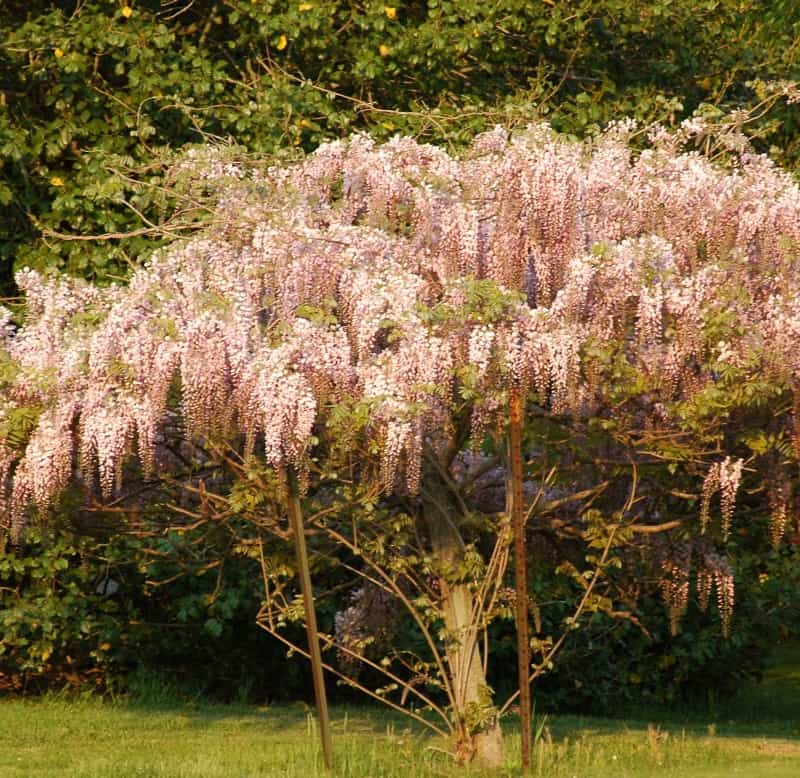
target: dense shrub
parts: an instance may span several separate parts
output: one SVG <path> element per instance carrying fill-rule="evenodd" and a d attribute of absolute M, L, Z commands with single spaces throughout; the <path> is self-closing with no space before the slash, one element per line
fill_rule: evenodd
<path fill-rule="evenodd" d="M 197 555 L 198 537 L 192 533 L 161 533 L 152 526 L 150 532 L 109 537 L 105 533 L 86 535 L 86 528 L 67 528 L 63 521 L 61 528 L 29 529 L 18 547 L 0 555 L 0 693 L 35 692 L 69 687 L 124 692 L 131 673 L 162 677 L 184 688 L 222 699 L 250 697 L 265 700 L 304 696 L 308 683 L 305 663 L 287 661 L 284 650 L 254 626 L 262 595 L 259 572 L 245 555 L 226 557 L 214 543 L 206 541 Z"/>
<path fill-rule="evenodd" d="M 114 670 L 131 655 L 132 630 L 128 623 L 136 612 L 120 597 L 103 594 L 109 581 L 104 567 L 89 558 L 94 544 L 64 534 L 30 529 L 17 553 L 0 554 L 0 631 L 3 637 L 0 643 L 0 691 L 9 692 L 35 691 L 66 685 L 108 687 L 114 680 Z"/>
<path fill-rule="evenodd" d="M 719 621 L 691 604 L 675 635 L 671 632 L 669 619 L 653 586 L 643 582 L 644 595 L 640 598 L 635 611 L 636 621 L 598 612 L 566 642 L 551 671 L 544 674 L 537 683 L 536 694 L 542 709 L 587 713 L 620 713 L 645 704 L 703 705 L 733 694 L 745 682 L 759 679 L 774 648 L 782 642 L 797 639 L 800 620 L 797 597 L 800 581 L 796 545 L 768 556 L 741 551 L 734 552 L 737 584 L 737 605 L 730 637 L 722 640 Z M 567 582 L 546 574 L 539 580 L 535 596 L 551 605 L 542 608 L 542 635 L 557 634 L 575 596 Z M 512 635 L 497 635 L 499 651 L 504 644 L 513 663 L 514 648 Z M 499 686 L 514 680 L 509 678 L 495 678 Z"/>
<path fill-rule="evenodd" d="M 170 534 L 155 542 L 120 536 L 110 545 L 99 539 L 33 529 L 27 532 L 23 553 L 0 555 L 0 623 L 5 637 L 0 655 L 0 692 L 40 691 L 71 686 L 126 690 L 129 678 L 156 677 L 217 699 L 284 700 L 310 697 L 310 680 L 306 663 L 287 657 L 282 647 L 253 625 L 263 594 L 253 560 L 243 555 L 228 557 L 218 578 L 218 566 L 199 576 L 198 571 L 221 558 L 208 543 L 203 560 L 192 559 L 198 537 Z M 644 703 L 703 703 L 733 691 L 742 681 L 758 677 L 776 643 L 797 639 L 800 622 L 796 592 L 800 589 L 798 547 L 794 543 L 768 556 L 739 549 L 736 574 L 738 603 L 731 638 L 721 641 L 719 621 L 690 608 L 676 636 L 671 634 L 666 612 L 654 589 L 638 603 L 639 624 L 598 611 L 567 640 L 552 669 L 540 678 L 535 689 L 538 710 L 613 712 Z M 531 585 L 534 601 L 540 603 L 541 635 L 558 634 L 572 609 L 576 593 L 573 580 L 544 569 Z M 514 690 L 515 642 L 509 621 L 492 629 L 495 671 L 489 680 L 501 696 Z M 348 607 L 350 591 L 334 568 L 314 574 L 319 592 L 334 592 L 320 602 L 322 624 L 330 629 L 335 613 Z M 331 686 L 334 701 L 358 699 L 346 686 Z M 412 633 L 401 625 L 394 639 L 412 645 Z M 111 596 L 99 594 L 108 579 L 120 586 Z M 365 669 L 361 681 L 381 683 Z"/>

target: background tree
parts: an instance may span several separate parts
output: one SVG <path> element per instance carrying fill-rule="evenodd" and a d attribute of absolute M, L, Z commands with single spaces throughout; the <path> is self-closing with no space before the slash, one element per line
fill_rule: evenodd
<path fill-rule="evenodd" d="M 399 132 L 461 148 L 478 132 L 502 123 L 548 117 L 557 129 L 580 136 L 623 115 L 675 124 L 704 103 L 719 109 L 754 106 L 761 99 L 752 79 L 798 79 L 798 22 L 791 0 L 628 2 L 621 0 L 555 0 L 541 3 L 507 0 L 501 2 L 307 3 L 237 0 L 162 1 L 82 0 L 67 2 L 8 0 L 0 10 L 0 201 L 6 208 L 0 221 L 0 250 L 6 291 L 13 292 L 12 267 L 51 267 L 105 282 L 127 275 L 133 262 L 159 241 L 149 222 L 162 222 L 161 166 L 165 151 L 210 138 L 231 138 L 251 151 L 270 154 L 290 148 L 311 150 L 321 142 L 361 129 L 383 140 Z M 763 115 L 753 128 L 763 135 L 762 148 L 792 164 L 797 122 L 793 113 L 780 109 Z M 56 237 L 62 234 L 129 235 L 99 242 L 63 242 Z"/>

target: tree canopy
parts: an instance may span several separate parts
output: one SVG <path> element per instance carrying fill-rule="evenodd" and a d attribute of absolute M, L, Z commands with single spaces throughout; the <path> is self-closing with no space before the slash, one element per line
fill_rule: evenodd
<path fill-rule="evenodd" d="M 188 156 L 184 173 L 202 186 L 218 188 L 218 203 L 211 223 L 200 237 L 180 241 L 149 259 L 127 285 L 103 288 L 26 269 L 17 278 L 28 299 L 23 327 L 6 327 L 6 354 L 13 372 L 7 384 L 5 418 L 29 404 L 40 413 L 23 448 L 8 441 L 18 521 L 29 499 L 44 507 L 68 483 L 76 450 L 88 485 L 96 475 L 107 497 L 135 439 L 145 473 L 153 470 L 158 429 L 168 420 L 170 389 L 178 378 L 187 436 L 239 432 L 250 451 L 259 437 L 269 465 L 301 465 L 324 408 L 344 397 L 367 405 L 372 432 L 382 447 L 383 485 L 391 490 L 402 468 L 410 491 L 416 491 L 423 439 L 447 424 L 453 401 L 470 405 L 474 441 L 496 421 L 511 385 L 533 392 L 556 413 L 596 414 L 602 407 L 611 368 L 629 371 L 649 424 L 680 424 L 709 387 L 766 371 L 781 390 L 790 391 L 797 367 L 792 346 L 797 317 L 794 248 L 799 240 L 797 185 L 763 157 L 744 150 L 728 170 L 693 152 L 680 154 L 675 135 L 651 129 L 654 148 L 635 155 L 626 141 L 634 126 L 624 122 L 585 144 L 564 141 L 541 125 L 511 139 L 502 128 L 479 136 L 461 159 L 405 138 L 378 147 L 364 136 L 324 146 L 302 163 L 251 171 L 223 158 Z M 682 130 L 688 139 L 703 131 L 695 120 Z M 722 488 L 729 472 L 724 467 L 713 483 Z"/>

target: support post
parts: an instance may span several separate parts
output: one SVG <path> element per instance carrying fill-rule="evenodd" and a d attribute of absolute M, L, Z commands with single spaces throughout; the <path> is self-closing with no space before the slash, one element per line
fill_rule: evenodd
<path fill-rule="evenodd" d="M 529 674 L 530 668 L 530 647 L 528 613 L 527 568 L 523 490 L 522 453 L 523 402 L 520 391 L 516 386 L 511 392 L 510 403 L 509 445 L 511 500 L 511 515 L 514 538 L 514 550 L 516 574 L 516 622 L 518 657 L 519 700 L 521 737 L 521 763 L 523 771 L 528 771 L 530 764 L 531 742 L 531 703 Z"/>
<path fill-rule="evenodd" d="M 293 469 L 289 467 L 288 476 L 289 498 L 288 510 L 291 528 L 294 536 L 300 584 L 304 604 L 307 635 L 312 671 L 313 683 L 322 744 L 323 762 L 326 770 L 332 770 L 333 761 L 331 727 L 324 682 L 323 667 L 316 618 L 302 511 L 296 474 Z"/>

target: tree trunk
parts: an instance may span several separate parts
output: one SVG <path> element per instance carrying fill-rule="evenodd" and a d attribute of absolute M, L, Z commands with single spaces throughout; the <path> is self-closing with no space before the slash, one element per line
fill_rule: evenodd
<path fill-rule="evenodd" d="M 473 612 L 474 597 L 466 584 L 450 583 L 446 580 L 464 558 L 464 544 L 460 534 L 449 516 L 438 506 L 426 506 L 425 516 L 428 526 L 433 554 L 441 565 L 444 574 L 440 580 L 441 601 L 446 629 L 452 641 L 447 648 L 447 659 L 453 691 L 455 713 L 459 726 L 456 754 L 459 761 L 465 762 L 473 760 L 484 766 L 494 768 L 502 766 L 504 758 L 502 733 L 492 701 L 492 693 L 486 682 L 478 641 L 479 632 Z"/>

